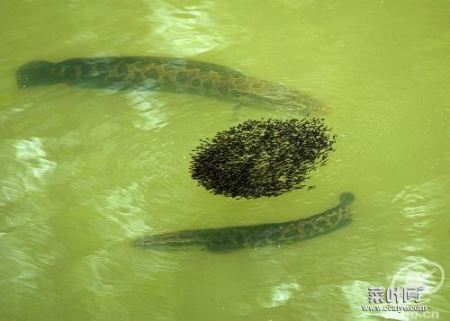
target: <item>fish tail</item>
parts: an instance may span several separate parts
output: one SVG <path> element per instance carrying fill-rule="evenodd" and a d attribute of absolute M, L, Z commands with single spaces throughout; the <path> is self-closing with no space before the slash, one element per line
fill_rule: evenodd
<path fill-rule="evenodd" d="M 18 69 L 16 73 L 17 79 L 17 84 L 19 88 L 25 88 L 33 86 L 49 84 L 54 83 L 59 81 L 57 77 L 53 73 L 53 69 L 56 64 L 48 61 L 32 61 L 23 65 Z"/>
<path fill-rule="evenodd" d="M 355 198 L 354 194 L 349 192 L 345 192 L 340 195 L 340 206 L 347 206 L 354 202 Z"/>
<path fill-rule="evenodd" d="M 183 248 L 191 246 L 200 245 L 198 238 L 198 236 L 190 231 L 182 231 L 180 232 L 175 232 L 171 233 L 159 234 L 148 236 L 143 237 L 133 241 L 133 245 L 138 247 L 145 248 L 151 248 L 155 249 L 162 248 Z"/>

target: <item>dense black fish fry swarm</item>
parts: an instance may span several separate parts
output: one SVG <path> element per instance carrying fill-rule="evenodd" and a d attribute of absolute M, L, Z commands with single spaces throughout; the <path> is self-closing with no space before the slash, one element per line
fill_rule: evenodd
<path fill-rule="evenodd" d="M 306 187 L 303 182 L 310 177 L 310 172 L 318 166 L 326 163 L 328 154 L 333 148 L 336 137 L 324 123 L 323 119 L 315 118 L 305 118 L 300 120 L 296 119 L 283 120 L 249 120 L 225 130 L 219 132 L 211 139 L 203 139 L 197 148 L 193 151 L 190 168 L 192 178 L 212 193 L 241 198 L 252 198 L 277 196 L 285 192 Z"/>

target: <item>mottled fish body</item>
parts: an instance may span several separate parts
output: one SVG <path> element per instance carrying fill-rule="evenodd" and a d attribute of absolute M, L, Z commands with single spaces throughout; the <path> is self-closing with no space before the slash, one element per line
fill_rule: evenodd
<path fill-rule="evenodd" d="M 353 193 L 343 193 L 340 197 L 340 202 L 337 206 L 315 215 L 302 219 L 285 222 L 243 226 L 238 226 L 219 228 L 188 230 L 170 233 L 152 235 L 141 238 L 135 241 L 134 245 L 145 248 L 156 249 L 183 249 L 194 248 L 205 249 L 211 251 L 227 251 L 245 248 L 254 248 L 271 245 L 276 246 L 312 238 L 332 231 L 351 222 L 351 215 L 350 206 L 354 199 Z"/>
<path fill-rule="evenodd" d="M 258 104 L 284 106 L 300 109 L 309 112 L 325 109 L 323 104 L 299 91 L 286 86 L 246 76 L 240 72 L 233 69 L 216 64 L 184 59 L 161 57 L 106 57 L 104 58 L 77 58 L 69 59 L 56 63 L 45 61 L 32 61 L 20 67 L 17 71 L 17 83 L 20 88 L 26 88 L 31 86 L 64 83 L 84 87 L 122 89 L 139 88 L 180 92 L 197 94 L 221 99 L 230 100 L 245 104 Z"/>

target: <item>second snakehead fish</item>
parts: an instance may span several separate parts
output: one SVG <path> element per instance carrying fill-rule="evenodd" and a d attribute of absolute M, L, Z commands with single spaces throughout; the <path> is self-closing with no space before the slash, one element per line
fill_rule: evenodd
<path fill-rule="evenodd" d="M 352 219 L 350 207 L 354 200 L 354 195 L 351 193 L 342 193 L 340 197 L 340 201 L 338 205 L 318 214 L 302 219 L 278 223 L 261 224 L 242 226 L 235 226 L 220 228 L 198 229 L 189 230 L 145 236 L 134 241 L 134 245 L 139 247 L 159 250 L 178 249 L 187 249 L 192 248 L 205 249 L 214 252 L 220 252 L 248 248 L 253 248 L 271 245 L 279 246 L 285 244 L 312 238 L 335 230 L 350 223 Z"/>

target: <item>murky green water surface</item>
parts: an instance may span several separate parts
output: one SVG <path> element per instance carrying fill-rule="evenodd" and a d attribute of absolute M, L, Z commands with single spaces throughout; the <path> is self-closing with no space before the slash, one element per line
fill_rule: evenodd
<path fill-rule="evenodd" d="M 361 306 L 368 303 L 368 286 L 388 287 L 396 280 L 416 281 L 436 290 L 425 302 L 435 319 L 450 320 L 450 279 L 445 280 L 439 267 L 450 274 L 449 246 L 450 138 L 450 4 L 446 1 L 190 1 L 120 1 L 78 0 L 70 1 L 5 1 L 1 4 L 0 119 L 0 320 L 109 320 L 206 320 L 414 320 L 424 318 L 423 314 L 363 312 Z M 282 82 L 305 91 L 332 107 L 325 120 L 338 136 L 336 148 L 327 165 L 316 170 L 310 182 L 318 188 L 287 193 L 274 199 L 238 200 L 212 195 L 196 185 L 189 175 L 189 153 L 202 139 L 247 119 L 303 117 L 295 112 L 274 108 L 243 107 L 203 97 L 159 92 L 93 90 L 59 85 L 18 90 L 15 83 L 15 69 L 24 63 L 36 59 L 59 61 L 75 56 L 161 55 L 191 58 L 230 66 L 254 77 Z M 335 205 L 340 192 L 351 191 L 356 195 L 353 224 L 334 232 L 311 240 L 277 248 L 271 247 L 217 254 L 200 251 L 168 252 L 143 250 L 130 246 L 131 240 L 146 234 L 184 229 L 273 222 L 304 217 Z"/>

